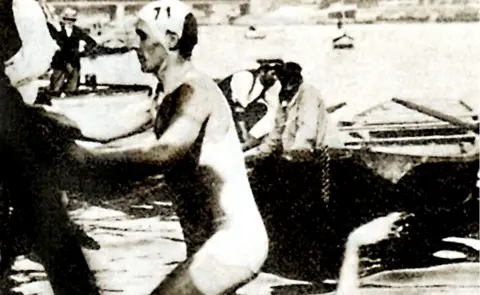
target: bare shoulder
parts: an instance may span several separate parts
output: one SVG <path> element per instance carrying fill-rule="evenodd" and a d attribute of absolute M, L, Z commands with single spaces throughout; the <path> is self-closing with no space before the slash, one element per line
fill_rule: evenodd
<path fill-rule="evenodd" d="M 194 75 L 170 94 L 165 97 L 165 100 L 170 100 L 177 106 L 177 110 L 185 114 L 186 113 L 200 119 L 206 117 L 212 112 L 215 101 L 215 97 L 221 95 L 221 92 L 218 90 L 217 85 L 211 78 L 200 74 L 194 74 Z"/>
<path fill-rule="evenodd" d="M 201 105 L 194 111 L 199 111 L 204 114 L 208 114 L 211 128 L 215 130 L 214 134 L 221 137 L 225 134 L 230 127 L 231 114 L 229 106 L 225 97 L 215 81 L 210 77 L 200 73 L 195 74 L 189 82 L 194 89 L 194 93 L 193 95 Z"/>
<path fill-rule="evenodd" d="M 193 88 L 195 92 L 194 96 L 197 96 L 205 103 L 212 105 L 216 104 L 223 96 L 223 95 L 217 84 L 212 78 L 204 74 L 200 73 L 195 73 L 192 77 L 188 82 L 188 85 Z"/>

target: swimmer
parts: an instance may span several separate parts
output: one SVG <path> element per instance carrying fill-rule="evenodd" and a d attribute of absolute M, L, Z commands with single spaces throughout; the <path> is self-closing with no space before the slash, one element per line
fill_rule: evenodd
<path fill-rule="evenodd" d="M 268 238 L 264 224 L 254 199 L 247 176 L 241 146 L 227 100 L 213 80 L 196 69 L 191 62 L 192 51 L 197 43 L 197 23 L 189 6 L 177 0 L 163 0 L 150 3 L 140 10 L 135 30 L 140 39 L 138 55 L 142 71 L 156 75 L 163 86 L 165 96 L 159 105 L 154 127 L 132 137 L 98 147 L 74 146 L 71 151 L 81 165 L 92 167 L 112 167 L 125 165 L 153 167 L 165 173 L 165 177 L 174 191 L 174 204 L 181 223 L 187 247 L 187 259 L 179 265 L 150 294 L 199 294 L 212 295 L 230 292 L 255 276 L 265 261 L 268 250 Z"/>

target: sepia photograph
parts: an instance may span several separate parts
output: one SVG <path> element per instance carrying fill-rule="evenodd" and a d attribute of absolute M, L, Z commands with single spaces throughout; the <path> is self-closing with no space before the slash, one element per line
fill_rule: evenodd
<path fill-rule="evenodd" d="M 0 295 L 480 295 L 480 0 L 0 0 L 0 153 Z"/>

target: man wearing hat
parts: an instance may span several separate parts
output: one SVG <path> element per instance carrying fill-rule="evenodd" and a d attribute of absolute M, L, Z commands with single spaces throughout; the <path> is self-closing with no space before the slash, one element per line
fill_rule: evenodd
<path fill-rule="evenodd" d="M 53 72 L 50 78 L 50 90 L 55 94 L 59 94 L 62 92 L 69 93 L 77 91 L 80 80 L 80 41 L 85 42 L 85 50 L 89 51 L 98 45 L 90 36 L 75 24 L 77 17 L 77 11 L 68 7 L 62 12 L 61 19 L 60 31 L 53 25 L 51 20 L 47 23 L 51 36 L 57 43 L 60 48 L 53 58 L 51 65 Z"/>
<path fill-rule="evenodd" d="M 250 146 L 252 142 L 258 142 L 273 128 L 276 109 L 278 104 L 278 96 L 281 86 L 276 77 L 277 70 L 283 66 L 283 61 L 280 59 L 258 59 L 257 62 L 260 66 L 256 69 L 242 70 L 231 75 L 222 80 L 218 85 L 226 97 L 232 109 L 239 136 L 245 146 Z"/>

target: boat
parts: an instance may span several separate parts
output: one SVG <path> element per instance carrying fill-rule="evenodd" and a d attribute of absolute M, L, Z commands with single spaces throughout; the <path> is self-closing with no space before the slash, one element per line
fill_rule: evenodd
<path fill-rule="evenodd" d="M 351 36 L 344 35 L 339 37 L 340 39 L 333 40 L 332 43 L 333 49 L 353 49 L 354 47 L 353 38 L 349 37 Z"/>
<path fill-rule="evenodd" d="M 433 256 L 436 251 L 451 247 L 441 240 L 449 236 L 465 236 L 478 231 L 479 190 L 476 186 L 479 163 L 478 113 L 456 101 L 447 103 L 442 99 L 432 106 L 420 105 L 404 99 L 393 99 L 380 104 L 355 116 L 352 120 L 339 122 L 338 135 L 342 137 L 341 144 L 332 145 L 328 150 L 329 159 L 326 163 L 321 153 L 304 154 L 295 159 L 286 160 L 281 157 L 270 162 L 250 163 L 252 188 L 267 225 L 271 240 L 270 255 L 265 265 L 265 270 L 291 278 L 317 282 L 327 278 L 337 278 L 344 244 L 347 236 L 354 228 L 376 217 L 395 211 L 406 211 L 416 215 L 409 236 L 399 241 L 389 241 L 365 249 L 364 255 L 372 259 L 379 258 L 383 261 L 377 271 L 404 268 L 425 267 L 453 262 L 452 260 Z M 323 170 L 330 170 L 326 179 Z M 472 258 L 478 261 L 478 254 Z M 325 187 L 329 194 L 325 197 Z M 448 110 L 441 113 L 440 108 Z"/>
<path fill-rule="evenodd" d="M 266 38 L 266 34 L 258 31 L 254 26 L 250 26 L 245 33 L 244 37 L 247 39 L 254 39 L 252 40 L 259 39 L 264 39 Z"/>
<path fill-rule="evenodd" d="M 338 31 L 337 32 L 337 36 L 332 40 L 333 48 L 334 49 L 353 49 L 354 47 L 354 38 L 348 35 L 343 26 L 343 21 L 339 18 L 337 23 L 337 27 Z"/>

